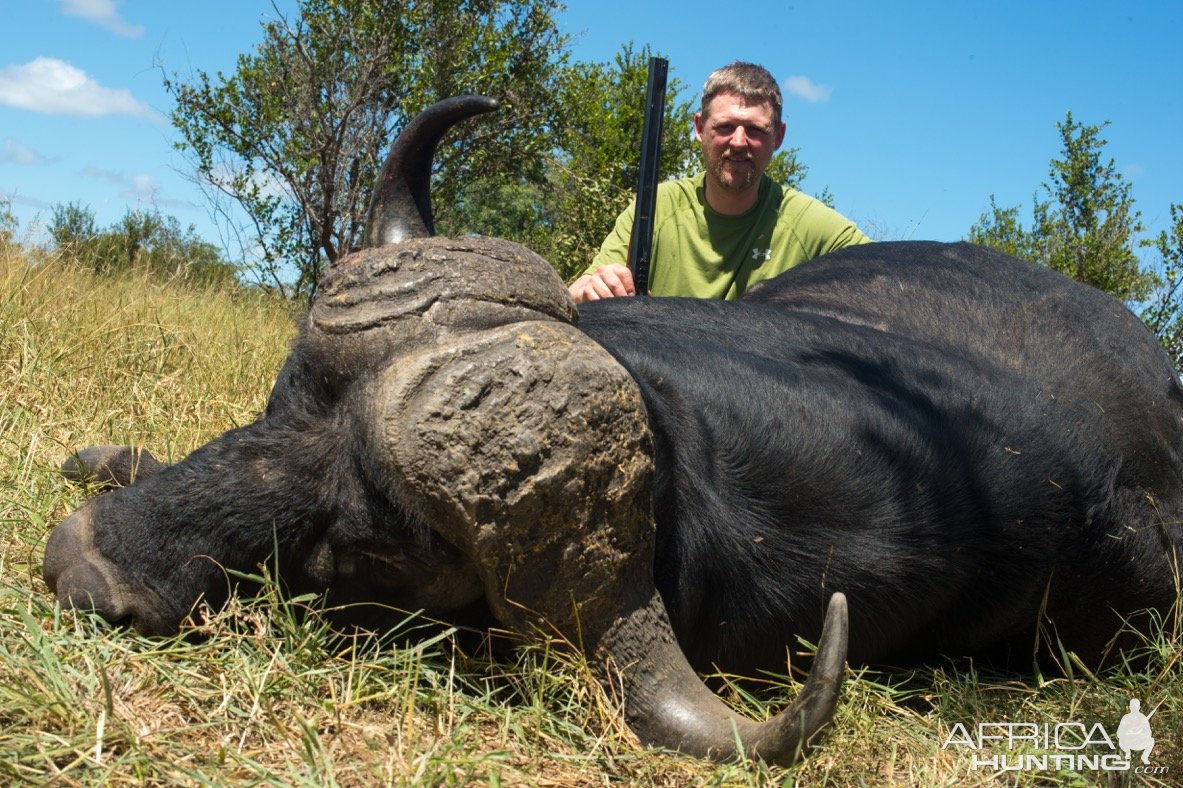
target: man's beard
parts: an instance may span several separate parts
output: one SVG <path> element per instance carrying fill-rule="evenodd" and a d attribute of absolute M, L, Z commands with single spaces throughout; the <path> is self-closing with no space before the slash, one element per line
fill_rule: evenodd
<path fill-rule="evenodd" d="M 708 168 L 717 184 L 726 191 L 735 192 L 744 192 L 756 181 L 756 171 L 753 159 L 749 157 L 731 157 L 724 154 L 707 162 Z M 749 162 L 752 166 L 741 168 L 736 171 L 728 171 L 727 164 L 733 162 Z"/>

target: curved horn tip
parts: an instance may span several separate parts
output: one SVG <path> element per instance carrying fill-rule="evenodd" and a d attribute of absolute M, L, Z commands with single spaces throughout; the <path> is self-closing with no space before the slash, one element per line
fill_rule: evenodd
<path fill-rule="evenodd" d="M 845 596 L 839 593 L 830 598 L 810 676 L 791 705 L 767 721 L 759 722 L 735 713 L 707 687 L 691 667 L 675 638 L 661 597 L 655 590 L 648 604 L 631 612 L 611 626 L 596 647 L 597 657 L 606 664 L 628 665 L 615 677 L 607 677 L 603 683 L 624 696 L 626 721 L 643 743 L 715 760 L 747 756 L 785 767 L 793 765 L 816 742 L 818 734 L 833 720 L 845 671 L 848 637 L 848 610 Z"/>
<path fill-rule="evenodd" d="M 787 767 L 797 762 L 814 744 L 821 730 L 832 722 L 845 672 L 848 643 L 849 615 L 846 596 L 839 592 L 833 594 L 829 600 L 816 654 L 804 687 L 792 704 L 767 723 L 762 729 L 765 735 L 760 737 L 752 749 L 752 754 L 768 762 Z"/>
<path fill-rule="evenodd" d="M 500 106 L 500 101 L 495 98 L 488 96 L 473 94 L 455 97 L 469 106 L 474 114 L 497 110 Z"/>
<path fill-rule="evenodd" d="M 837 592 L 830 597 L 813 665 L 806 683 L 807 692 L 811 683 L 832 685 L 835 703 L 845 670 L 848 650 L 849 624 L 849 613 L 847 599 L 843 593 Z"/>
<path fill-rule="evenodd" d="M 435 234 L 430 182 L 435 149 L 445 133 L 463 120 L 498 109 L 501 103 L 492 97 L 477 95 L 460 95 L 440 100 L 426 108 L 410 121 L 396 140 L 383 165 L 372 194 L 362 241 L 362 248 L 371 248 Z"/>
<path fill-rule="evenodd" d="M 840 644 L 840 653 L 844 663 L 847 649 L 849 621 L 849 613 L 847 600 L 843 592 L 834 592 L 828 603 L 821 637 L 819 638 L 818 657 L 822 656 L 823 649 L 836 650 Z"/>

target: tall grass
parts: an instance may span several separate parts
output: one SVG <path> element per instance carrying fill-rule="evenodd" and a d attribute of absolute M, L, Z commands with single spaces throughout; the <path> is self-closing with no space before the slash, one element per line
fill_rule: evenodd
<path fill-rule="evenodd" d="M 677 785 L 854 784 L 887 785 L 1178 783 L 1183 780 L 1183 642 L 1176 620 L 1147 642 L 1145 662 L 1093 676 L 1076 669 L 1068 678 L 1019 681 L 981 676 L 970 669 L 936 668 L 901 675 L 851 671 L 834 726 L 813 756 L 791 771 L 748 761 L 719 765 L 641 749 L 617 720 L 585 666 L 554 643 L 535 643 L 494 659 L 462 649 L 446 630 L 426 629 L 414 647 L 395 637 L 354 641 L 335 636 L 318 615 L 315 598 L 283 599 L 260 566 L 263 594 L 255 600 L 235 600 L 202 623 L 199 636 L 148 640 L 57 608 L 39 576 L 47 531 L 88 494 L 64 483 L 55 469 L 71 450 L 96 443 L 136 443 L 174 460 L 232 425 L 246 423 L 260 410 L 295 330 L 295 312 L 285 304 L 240 291 L 169 287 L 143 276 L 95 277 L 59 259 L 37 260 L 10 246 L 0 255 L 0 781 L 61 784 L 498 785 Z M 958 746 L 943 747 L 959 722 L 1102 723 L 1112 733 L 1132 696 L 1154 713 L 1157 776 L 1082 771 L 1003 773 L 973 768 L 972 753 Z M 769 679 L 767 689 L 722 681 L 722 695 L 754 717 L 770 714 L 800 689 L 794 681 Z"/>

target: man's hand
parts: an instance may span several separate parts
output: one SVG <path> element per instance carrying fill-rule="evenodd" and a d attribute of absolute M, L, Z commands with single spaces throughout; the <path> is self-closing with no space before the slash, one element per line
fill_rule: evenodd
<path fill-rule="evenodd" d="M 576 303 L 598 300 L 604 298 L 635 295 L 635 287 L 630 268 L 621 264 L 608 264 L 598 268 L 590 274 L 583 275 L 569 286 L 569 292 Z"/>

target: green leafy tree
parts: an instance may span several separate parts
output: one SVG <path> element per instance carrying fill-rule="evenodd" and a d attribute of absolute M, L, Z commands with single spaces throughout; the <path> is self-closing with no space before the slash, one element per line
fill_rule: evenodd
<path fill-rule="evenodd" d="M 129 210 L 115 227 L 112 234 L 118 238 L 121 249 L 122 267 L 130 269 L 150 259 L 153 250 L 151 245 L 154 238 L 162 233 L 164 226 L 162 218 L 155 212 Z"/>
<path fill-rule="evenodd" d="M 971 229 L 967 238 L 970 242 L 994 248 L 1011 255 L 1038 262 L 1032 233 L 1024 228 L 1020 216 L 1020 208 L 1016 206 L 1004 208 L 998 205 L 994 195 L 990 196 L 990 211 L 983 214 Z"/>
<path fill-rule="evenodd" d="M 1077 124 L 1069 112 L 1064 123 L 1058 124 L 1062 145 L 1061 158 L 1052 160 L 1049 171 L 1050 181 L 1044 184 L 1046 199 L 1035 196 L 1031 228 L 1023 228 L 1017 207 L 1003 208 L 991 197 L 990 208 L 970 230 L 967 239 L 1046 265 L 1108 292 L 1127 302 L 1144 320 L 1170 354 L 1177 368 L 1183 365 L 1183 205 L 1170 205 L 1171 226 L 1155 238 L 1136 242 L 1136 236 L 1145 229 L 1131 193 L 1131 185 L 1121 176 L 1112 159 L 1104 160 L 1102 153 L 1107 142 L 1100 135 L 1107 123 L 1098 126 Z M 1134 250 L 1136 246 L 1153 248 L 1158 254 L 1158 266 L 1146 266 Z"/>
<path fill-rule="evenodd" d="M 650 49 L 624 45 L 611 63 L 578 63 L 563 71 L 559 89 L 562 123 L 556 134 L 557 154 L 550 160 L 545 202 L 549 215 L 551 232 L 544 253 L 564 278 L 569 280 L 585 268 L 612 227 L 617 215 L 633 199 L 638 181 Z M 668 79 L 663 117 L 659 179 L 684 176 L 696 156 L 696 146 L 691 135 L 692 111 L 688 102 L 678 100 L 683 84 L 675 76 Z"/>
<path fill-rule="evenodd" d="M 565 42 L 553 20 L 558 5 L 550 0 L 301 0 L 291 17 L 279 12 L 262 26 L 262 40 L 250 54 L 240 56 L 232 75 L 198 73 L 189 81 L 169 76 L 164 83 L 177 102 L 172 118 L 217 214 L 221 216 L 225 238 L 244 260 L 257 260 L 259 274 L 282 287 L 286 265 L 295 267 L 297 291 L 310 294 L 322 269 L 359 244 L 372 187 L 389 145 L 405 123 L 431 102 L 452 95 L 475 92 L 500 99 L 502 111 L 456 131 L 437 154 L 436 201 L 440 228 L 445 231 L 455 224 L 457 195 L 464 184 L 501 177 L 509 183 L 540 181 L 551 146 L 548 130 L 556 125 L 553 76 Z"/>
<path fill-rule="evenodd" d="M 109 271 L 118 265 L 119 252 L 115 249 L 111 239 L 98 228 L 93 210 L 79 203 L 72 203 L 54 205 L 47 229 L 55 248 L 59 254 L 82 267 L 101 272 Z"/>
<path fill-rule="evenodd" d="M 80 266 L 102 273 L 136 269 L 145 269 L 163 278 L 224 285 L 236 283 L 236 268 L 223 261 L 217 247 L 201 238 L 194 227 L 183 228 L 175 217 L 162 215 L 158 211 L 130 210 L 117 222 L 107 229 L 99 229 L 92 209 L 77 203 L 54 206 L 48 231 L 58 253 Z"/>
<path fill-rule="evenodd" d="M 808 167 L 798 159 L 799 148 L 793 147 L 776 151 L 765 173 L 773 180 L 788 188 L 801 189 L 801 184 L 808 172 Z M 821 193 L 815 196 L 823 202 L 833 208 L 833 196 L 827 188 Z"/>
<path fill-rule="evenodd" d="M 145 268 L 162 277 L 220 285 L 236 283 L 238 269 L 222 260 L 220 249 L 199 236 L 193 225 L 183 228 L 176 217 L 163 215 L 156 211 L 130 211 L 111 229 L 128 268 Z"/>
<path fill-rule="evenodd" d="M 1119 173 L 1113 160 L 1102 161 L 1102 149 L 1108 142 L 1099 136 L 1104 126 L 1087 126 L 1075 123 L 1069 112 L 1064 123 L 1059 125 L 1064 158 L 1051 162 L 1049 190 L 1056 206 L 1055 210 L 1037 211 L 1037 236 L 1043 241 L 1041 251 L 1049 266 L 1126 300 L 1145 297 L 1154 283 L 1154 276 L 1143 269 L 1134 249 L 1134 236 L 1145 229 L 1131 195 L 1131 185 Z"/>
<path fill-rule="evenodd" d="M 1130 185 L 1121 175 L 1112 159 L 1103 160 L 1103 148 L 1108 142 L 1100 136 L 1103 126 L 1077 124 L 1069 111 L 1064 122 L 1057 124 L 1063 148 L 1061 158 L 1050 161 L 1049 181 L 1042 184 L 1048 198 L 1035 197 L 1031 228 L 1025 230 L 1020 221 L 1018 208 L 1001 208 L 991 196 L 991 207 L 969 231 L 968 240 L 1029 259 L 1111 293 L 1128 302 L 1145 298 L 1158 281 L 1153 273 L 1143 267 L 1135 251 L 1135 236 L 1144 230 L 1139 212 L 1135 209 Z"/>
<path fill-rule="evenodd" d="M 93 210 L 79 203 L 66 203 L 53 206 L 51 219 L 47 229 L 56 248 L 63 252 L 86 245 L 99 235 Z"/>
<path fill-rule="evenodd" d="M 1173 204 L 1169 208 L 1171 220 L 1169 229 L 1163 231 L 1155 238 L 1147 241 L 1145 245 L 1154 248 L 1160 257 L 1162 272 L 1161 283 L 1143 309 L 1141 316 L 1158 338 L 1171 357 L 1176 369 L 1183 369 L 1183 205 Z"/>

